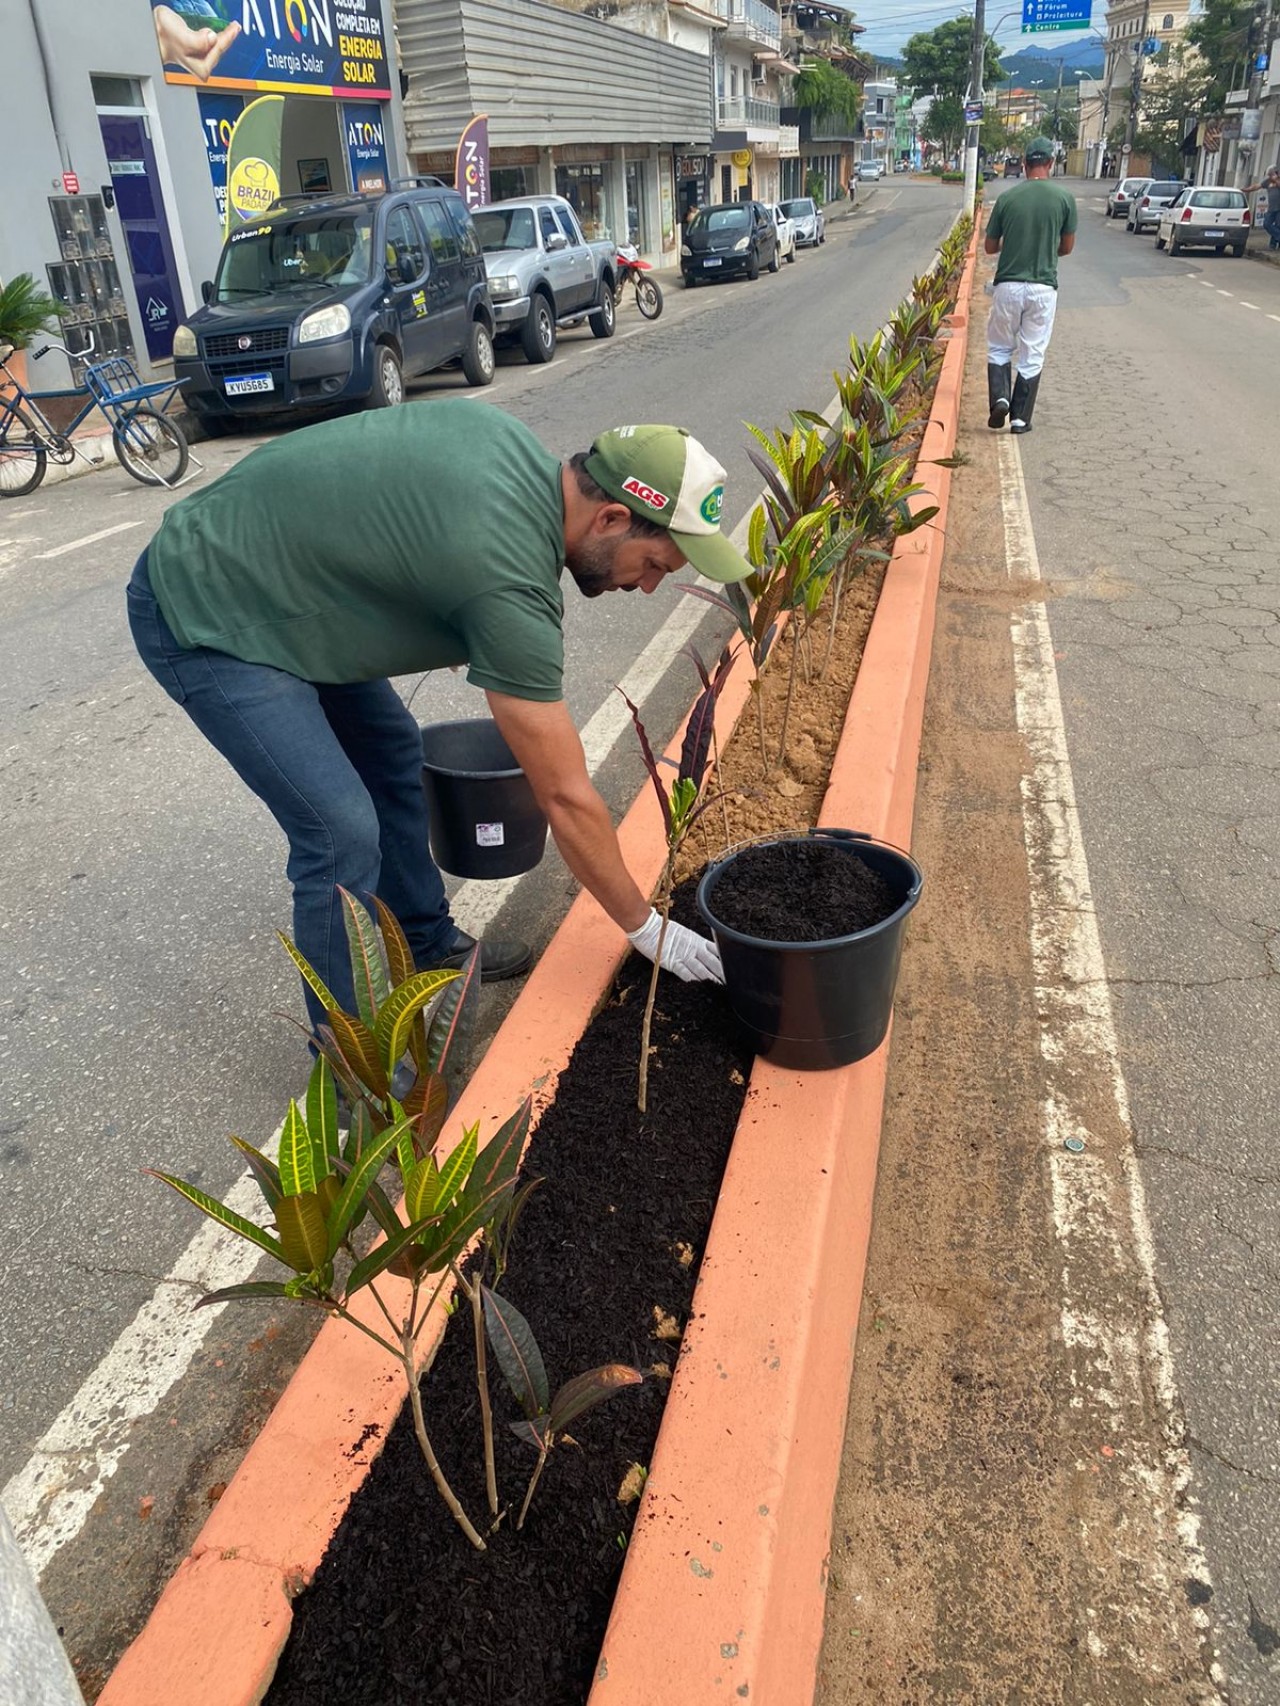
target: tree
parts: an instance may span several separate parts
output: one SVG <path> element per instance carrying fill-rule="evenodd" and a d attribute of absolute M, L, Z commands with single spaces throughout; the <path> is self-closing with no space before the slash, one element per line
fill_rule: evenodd
<path fill-rule="evenodd" d="M 965 126 L 962 98 L 952 95 L 940 96 L 930 104 L 922 129 L 922 134 L 928 140 L 937 144 L 945 158 L 949 159 L 956 154 L 964 140 Z"/>
<path fill-rule="evenodd" d="M 1205 111 L 1214 76 L 1196 52 L 1180 44 L 1171 50 L 1166 64 L 1158 68 L 1144 81 L 1135 142 L 1137 148 L 1168 166 L 1180 163 L 1182 141 L 1190 122 Z"/>
<path fill-rule="evenodd" d="M 1224 112 L 1227 93 L 1247 81 L 1250 40 L 1256 9 L 1255 5 L 1239 0 L 1204 0 L 1200 11 L 1190 19 L 1184 32 L 1185 42 L 1196 49 L 1207 80 L 1200 111 L 1217 114 Z"/>
<path fill-rule="evenodd" d="M 1015 146 L 1013 136 L 998 108 L 989 108 L 984 113 L 979 135 L 980 146 L 988 155 L 1004 153 Z"/>
<path fill-rule="evenodd" d="M 921 92 L 936 90 L 939 97 L 952 97 L 961 102 L 969 91 L 973 49 L 973 19 L 962 15 L 939 26 L 933 30 L 915 35 L 906 43 L 903 59 L 903 82 Z M 995 86 L 1001 75 L 1000 54 L 994 41 L 989 35 L 985 41 L 984 88 Z M 974 91 L 975 99 L 982 91 Z"/>
<path fill-rule="evenodd" d="M 858 85 L 826 60 L 817 60 L 803 65 L 794 82 L 794 102 L 797 107 L 810 110 L 817 118 L 843 121 L 853 128 L 861 112 L 862 98 Z"/>

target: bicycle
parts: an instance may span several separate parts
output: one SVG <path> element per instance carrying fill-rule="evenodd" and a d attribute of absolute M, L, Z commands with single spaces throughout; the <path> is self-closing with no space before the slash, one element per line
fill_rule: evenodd
<path fill-rule="evenodd" d="M 25 389 L 6 364 L 12 347 L 0 348 L 0 373 L 9 388 L 0 394 L 0 499 L 25 496 L 36 490 L 44 479 L 49 461 L 68 465 L 78 456 L 90 460 L 73 441 L 72 433 L 96 409 L 111 422 L 114 451 L 124 470 L 143 485 L 175 488 L 187 472 L 191 452 L 182 430 L 151 402 L 177 393 L 181 381 L 142 382 L 130 360 L 119 356 L 86 365 L 83 384 L 70 389 L 33 393 Z M 39 405 L 41 400 L 84 396 L 85 402 L 63 432 L 54 428 Z M 37 359 L 55 348 L 72 358 L 73 352 L 61 343 L 49 342 L 34 352 Z M 78 354 L 93 353 L 92 338 L 87 349 Z"/>

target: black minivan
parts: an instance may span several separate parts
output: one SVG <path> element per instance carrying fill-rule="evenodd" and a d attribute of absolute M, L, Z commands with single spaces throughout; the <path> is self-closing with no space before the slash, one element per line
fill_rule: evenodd
<path fill-rule="evenodd" d="M 394 406 L 404 399 L 404 379 L 459 361 L 470 385 L 489 385 L 494 375 L 493 317 L 483 256 L 473 222 L 461 196 L 436 180 L 398 180 L 386 194 L 282 197 L 265 215 L 233 231 L 225 243 L 214 280 L 203 287 L 205 305 L 177 330 L 173 347 L 175 371 L 186 404 L 210 430 L 275 414 L 356 402 L 371 407 Z"/>

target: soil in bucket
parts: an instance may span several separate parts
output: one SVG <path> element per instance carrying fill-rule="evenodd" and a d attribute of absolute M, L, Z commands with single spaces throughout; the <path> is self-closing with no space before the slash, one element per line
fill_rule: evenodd
<path fill-rule="evenodd" d="M 843 847 L 822 841 L 784 840 L 745 849 L 715 884 L 715 913 L 721 923 L 745 935 L 771 942 L 807 942 L 837 939 L 868 928 L 893 915 L 902 901 L 881 875 Z"/>

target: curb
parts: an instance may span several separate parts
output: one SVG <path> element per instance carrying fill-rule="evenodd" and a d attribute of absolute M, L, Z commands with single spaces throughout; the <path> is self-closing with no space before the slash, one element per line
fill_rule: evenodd
<path fill-rule="evenodd" d="M 751 1676 L 750 1697 L 792 1706 L 811 1695 L 822 1625 L 826 1551 L 870 1218 L 887 1050 L 840 1072 L 800 1075 L 757 1064 L 734 1142 L 642 1509 L 590 1702 L 651 1704 L 664 1684 L 681 1703 L 710 1698 L 727 1683 L 725 1649 L 733 1647 L 734 1686 Z M 269 1686 L 292 1624 L 291 1599 L 308 1583 L 403 1404 L 403 1380 L 382 1351 L 339 1320 L 326 1322 L 205 1525 L 99 1697 L 99 1706 L 258 1706 Z M 937 469 L 940 521 L 898 542 L 880 596 L 820 820 L 904 840 L 908 837 L 950 472 Z M 507 1016 L 451 1117 L 491 1133 L 535 1086 L 534 1127 L 581 1032 L 605 997 L 624 948 L 616 928 L 587 893 L 580 893 Z M 625 862 L 642 889 L 658 881 L 667 847 L 647 788 L 639 794 L 617 830 Z M 947 455 L 954 441 L 966 335 L 952 336 L 923 444 L 928 455 Z M 748 671 L 733 672 L 717 705 L 717 737 L 726 741 L 749 697 Z M 780 1118 L 816 1145 L 800 1168 L 773 1123 Z M 741 1337 L 732 1354 L 735 1377 L 722 1380 L 713 1353 L 725 1354 L 725 1322 Z M 440 1305 L 419 1344 L 420 1362 L 429 1361 L 446 1318 Z M 733 1510 L 714 1505 L 726 1486 L 747 1490 Z M 778 1249 L 801 1256 L 799 1269 L 778 1274 Z M 715 1342 L 703 1318 L 724 1299 Z M 972 249 L 958 297 L 965 302 L 974 266 Z M 703 1478 L 692 1501 L 685 1481 L 691 1469 Z M 685 1490 L 677 1507 L 671 1489 L 678 1469 Z M 678 759 L 683 727 L 666 750 Z"/>
<path fill-rule="evenodd" d="M 813 1697 L 823 1627 L 830 1525 L 841 1455 L 875 1183 L 888 1045 L 868 1059 L 837 1071 L 799 1075 L 757 1060 L 724 1180 L 646 1488 L 588 1706 L 649 1706 L 663 1698 L 690 1704 L 740 1697 L 760 1706 L 799 1706 Z M 856 828 L 908 846 L 951 475 L 934 469 L 939 518 L 896 544 L 866 644 L 819 823 Z M 921 454 L 944 457 L 954 450 L 967 340 L 965 311 L 977 254 L 973 245 L 962 277 L 956 315 Z"/>

